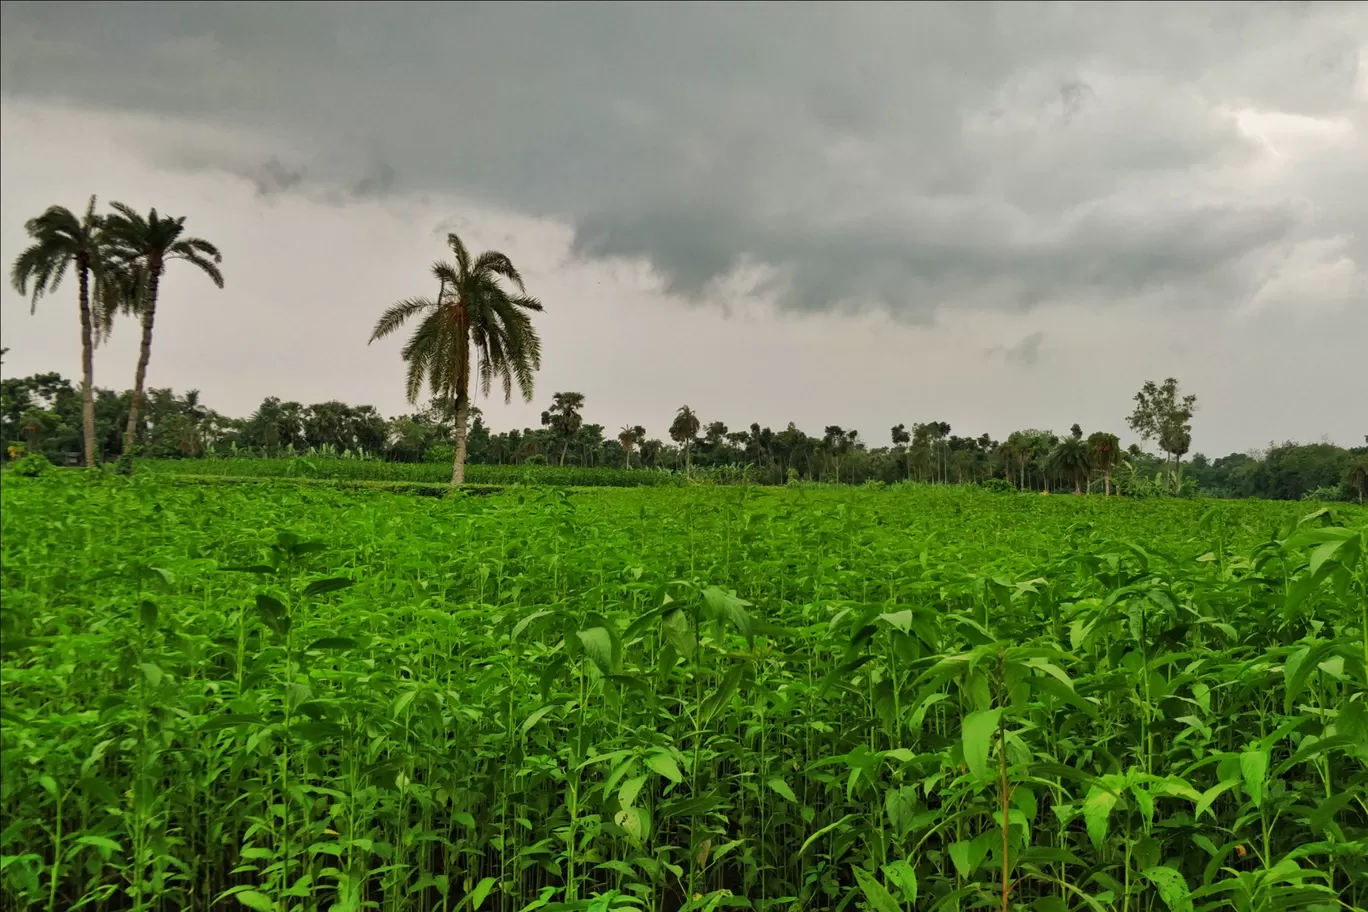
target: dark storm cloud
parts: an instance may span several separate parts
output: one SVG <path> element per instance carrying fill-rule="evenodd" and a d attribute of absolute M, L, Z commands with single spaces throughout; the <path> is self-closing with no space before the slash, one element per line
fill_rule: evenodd
<path fill-rule="evenodd" d="M 1165 5 L 483 4 L 4 4 L 3 91 L 12 97 L 53 98 L 187 117 L 223 130 L 251 130 L 292 150 L 275 169 L 222 151 L 209 133 L 192 145 L 148 151 L 183 168 L 220 168 L 256 181 L 263 193 L 300 192 L 316 182 L 339 200 L 397 192 L 444 193 L 569 223 L 578 257 L 645 259 L 675 294 L 706 299 L 711 285 L 744 263 L 763 267 L 766 288 L 786 307 L 805 310 L 882 306 L 907 319 L 926 319 L 940 306 L 1011 308 L 1053 302 L 1102 305 L 1136 295 L 1161 293 L 1192 307 L 1224 306 L 1256 294 L 1294 245 L 1340 237 L 1360 274 L 1367 268 L 1367 125 L 1358 69 L 1368 15 L 1356 4 Z M 1347 121 L 1358 132 L 1322 178 L 1273 183 L 1255 172 L 1267 151 L 1237 123 L 1237 112 L 1248 108 Z"/>

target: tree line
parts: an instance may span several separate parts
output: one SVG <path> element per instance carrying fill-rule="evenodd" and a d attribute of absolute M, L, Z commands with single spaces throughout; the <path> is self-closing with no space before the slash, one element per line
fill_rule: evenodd
<path fill-rule="evenodd" d="M 451 260 L 431 266 L 438 292 L 395 302 L 380 315 L 369 338 L 374 342 L 416 323 L 402 350 L 406 398 L 416 411 L 387 420 L 372 406 L 351 406 L 337 401 L 308 405 L 268 397 L 249 418 L 230 419 L 201 404 L 198 391 L 145 390 L 160 283 L 169 262 L 185 260 L 222 288 L 221 255 L 213 243 L 184 234 L 185 219 L 139 213 L 120 202 L 101 215 L 92 197 L 82 217 L 56 205 L 25 224 L 32 243 L 12 264 L 12 285 L 36 303 L 58 287 L 69 268 L 77 275 L 83 378 L 78 389 L 54 373 L 4 381 L 0 421 L 12 452 L 70 453 L 79 426 L 79 449 L 88 467 L 114 457 L 130 470 L 135 453 L 168 458 L 313 452 L 402 461 L 451 461 L 453 486 L 463 483 L 466 463 L 546 463 L 713 472 L 771 485 L 795 481 L 984 483 L 993 478 L 1020 489 L 1131 494 L 1194 493 L 1288 498 L 1312 495 L 1363 498 L 1368 475 L 1368 448 L 1347 449 L 1325 444 L 1271 446 L 1264 454 L 1233 454 L 1213 461 L 1197 453 L 1183 475 L 1183 457 L 1189 453 L 1196 395 L 1183 395 L 1175 378 L 1145 383 L 1135 397 L 1128 428 L 1160 449 L 1162 461 L 1102 429 L 1086 435 L 1076 423 L 1065 436 L 1038 429 L 1015 430 L 1003 440 L 953 434 L 949 422 L 929 421 L 891 427 L 888 446 L 863 441 L 857 431 L 832 424 L 813 436 L 791 424 L 779 431 L 755 423 L 734 431 L 721 421 L 706 422 L 687 404 L 676 409 L 665 440 L 649 437 L 642 426 L 625 426 L 613 433 L 584 419 L 586 397 L 577 391 L 555 392 L 537 427 L 493 433 L 472 400 L 497 388 L 508 402 L 515 391 L 532 402 L 542 346 L 532 317 L 544 309 L 510 259 L 498 250 L 473 253 L 455 233 L 446 238 Z M 109 334 L 118 315 L 138 320 L 142 335 L 132 390 L 122 394 L 93 386 L 93 351 Z"/>
<path fill-rule="evenodd" d="M 1020 488 L 1152 496 L 1174 493 L 1173 460 L 1111 443 L 1114 434 L 1019 430 L 1000 442 L 987 435 L 961 436 L 939 421 L 892 427 L 887 444 L 874 445 L 836 425 L 811 435 L 791 424 L 778 431 L 755 424 L 734 431 L 721 421 L 702 422 L 693 409 L 678 409 L 666 439 L 649 437 L 640 425 L 614 431 L 584 418 L 584 394 L 555 393 L 537 427 L 493 431 L 474 406 L 467 438 L 467 464 L 540 464 L 678 471 L 764 484 L 799 481 L 964 483 L 1003 479 Z M 374 406 L 327 402 L 308 405 L 269 396 L 248 417 L 228 417 L 207 406 L 195 389 L 181 394 L 155 386 L 147 390 L 137 426 L 141 452 L 151 458 L 272 457 L 318 455 L 406 462 L 449 462 L 453 459 L 454 417 L 449 404 L 434 398 L 408 414 L 386 418 Z M 1286 443 L 1212 459 L 1198 452 L 1186 461 L 1180 492 L 1219 497 L 1362 499 L 1368 474 L 1368 446 L 1346 448 L 1327 443 Z M 57 462 L 81 449 L 81 396 L 71 382 L 54 373 L 0 381 L 0 434 L 14 453 L 38 452 Z M 132 393 L 96 388 L 94 398 L 99 459 L 113 462 L 121 453 Z"/>

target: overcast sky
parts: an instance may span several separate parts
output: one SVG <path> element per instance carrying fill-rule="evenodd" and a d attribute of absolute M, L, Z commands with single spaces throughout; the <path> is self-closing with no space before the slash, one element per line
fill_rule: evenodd
<path fill-rule="evenodd" d="M 545 357 L 533 405 L 480 402 L 494 428 L 531 425 L 558 389 L 586 393 L 586 419 L 615 428 L 639 422 L 661 436 L 679 404 L 730 425 L 856 426 L 871 445 L 887 444 L 891 424 L 943 419 L 964 435 L 1026 427 L 1124 431 L 1132 396 L 1144 381 L 1174 375 L 1199 398 L 1193 449 L 1217 455 L 1290 439 L 1362 443 L 1368 410 L 1368 3 L 1284 4 L 520 4 L 6 3 L 0 14 L 0 250 L 7 266 L 24 245 L 23 222 L 53 202 L 80 209 L 89 195 L 187 216 L 188 229 L 223 248 L 226 290 L 174 267 L 165 279 L 148 384 L 200 389 L 207 404 L 231 415 L 249 414 L 264 397 L 374 404 L 389 415 L 405 411 L 399 338 L 367 346 L 374 318 L 395 299 L 434 292 L 427 271 L 448 231 L 510 255 L 547 308 L 540 322 Z M 75 288 L 64 287 L 33 315 L 8 287 L 0 301 L 7 377 L 49 370 L 80 375 Z M 131 385 L 137 332 L 126 323 L 97 355 L 97 385 Z"/>

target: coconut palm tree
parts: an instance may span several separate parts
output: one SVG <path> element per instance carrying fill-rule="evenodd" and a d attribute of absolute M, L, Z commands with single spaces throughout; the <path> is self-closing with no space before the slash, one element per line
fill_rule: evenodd
<path fill-rule="evenodd" d="M 677 412 L 676 416 L 669 429 L 669 434 L 672 439 L 681 446 L 685 461 L 685 470 L 687 475 L 691 468 L 690 456 L 692 447 L 701 426 L 701 422 L 695 412 L 689 406 L 683 405 Z"/>
<path fill-rule="evenodd" d="M 635 448 L 645 440 L 645 427 L 639 426 L 623 426 L 618 434 L 618 440 L 626 455 L 626 467 L 631 468 L 631 457 Z"/>
<path fill-rule="evenodd" d="M 540 366 L 540 340 L 529 315 L 544 310 L 540 301 L 526 295 L 522 277 L 506 255 L 490 250 L 473 257 L 455 233 L 447 235 L 447 242 L 455 257 L 454 263 L 437 262 L 431 272 L 440 283 L 436 298 L 413 298 L 397 302 L 384 312 L 374 327 L 370 342 L 388 336 L 415 315 L 425 315 L 401 352 L 408 365 L 406 390 L 409 402 L 415 404 L 425 381 L 433 395 L 454 403 L 455 439 L 452 486 L 463 485 L 470 411 L 471 349 L 475 350 L 477 362 L 473 369 L 481 392 L 488 397 L 492 382 L 499 379 L 508 403 L 515 383 L 527 402 L 533 396 L 533 375 Z M 519 293 L 511 293 L 500 280 L 510 282 Z"/>
<path fill-rule="evenodd" d="M 51 206 L 39 216 L 26 222 L 25 229 L 33 243 L 18 255 L 11 267 L 11 284 L 20 295 L 28 295 L 32 285 L 31 312 L 35 310 L 40 297 L 57 290 L 69 267 L 74 265 L 78 282 L 78 299 L 81 329 L 82 369 L 82 425 L 85 462 L 88 467 L 96 466 L 96 454 L 93 370 L 93 351 L 98 341 L 95 313 L 111 288 L 106 280 L 107 240 L 102 218 L 95 213 L 96 197 L 91 195 L 83 217 L 62 206 Z"/>
<path fill-rule="evenodd" d="M 150 356 L 161 279 L 169 262 L 183 260 L 198 268 L 220 289 L 225 285 L 219 266 L 223 259 L 217 247 L 207 240 L 185 235 L 185 218 L 160 215 L 154 207 L 146 217 L 122 203 L 113 202 L 115 213 L 105 219 L 111 247 L 110 256 L 120 267 L 110 273 L 121 280 L 123 309 L 138 316 L 141 324 L 141 342 L 124 442 L 124 454 L 130 458 L 134 451 L 139 415 Z"/>

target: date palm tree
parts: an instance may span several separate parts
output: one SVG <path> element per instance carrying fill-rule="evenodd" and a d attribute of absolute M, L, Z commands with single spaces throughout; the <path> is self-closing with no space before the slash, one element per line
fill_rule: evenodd
<path fill-rule="evenodd" d="M 431 273 L 440 282 L 437 297 L 400 300 L 385 311 L 375 325 L 370 342 L 385 337 L 399 329 L 411 316 L 425 315 L 401 352 L 408 365 L 406 391 L 409 403 L 416 403 L 425 382 L 434 396 L 454 403 L 455 439 L 452 486 L 463 485 L 470 413 L 471 348 L 478 359 L 473 371 L 482 393 L 487 396 L 495 379 L 501 380 L 506 402 L 510 402 L 515 382 L 526 401 L 532 401 L 534 372 L 540 368 L 540 340 L 529 313 L 543 311 L 541 302 L 526 295 L 522 277 L 505 254 L 489 250 L 474 257 L 455 233 L 447 235 L 447 242 L 455 257 L 454 263 L 437 262 Z M 499 280 L 507 280 L 519 293 L 511 293 Z"/>
<path fill-rule="evenodd" d="M 71 266 L 77 274 L 82 356 L 82 427 L 85 464 L 94 468 L 97 458 L 93 374 L 93 351 L 100 339 L 97 331 L 98 313 L 104 309 L 102 301 L 114 295 L 114 289 L 107 279 L 107 238 L 102 217 L 95 213 L 96 197 L 91 195 L 85 212 L 81 217 L 63 206 L 51 206 L 40 215 L 26 222 L 25 229 L 33 243 L 18 255 L 11 267 L 11 284 L 20 295 L 28 295 L 31 286 L 31 312 L 35 310 L 39 299 L 49 292 L 55 292 Z"/>
<path fill-rule="evenodd" d="M 1082 437 L 1081 428 L 1075 423 L 1071 435 L 1058 443 L 1049 453 L 1047 460 L 1047 468 L 1065 482 L 1072 482 L 1075 494 L 1082 494 L 1082 483 L 1087 480 L 1092 468 L 1090 460 L 1089 450 Z"/>
<path fill-rule="evenodd" d="M 169 262 L 180 260 L 186 261 L 200 270 L 220 289 L 224 287 L 224 279 L 219 267 L 223 259 L 217 247 L 209 241 L 185 234 L 185 217 L 172 217 L 159 214 L 154 208 L 145 216 L 123 203 L 113 202 L 114 213 L 106 218 L 106 227 L 111 247 L 110 255 L 118 267 L 111 274 L 118 277 L 123 287 L 123 309 L 138 316 L 141 326 L 141 341 L 124 440 L 124 455 L 132 458 L 151 350 L 161 279 Z"/>
<path fill-rule="evenodd" d="M 1105 494 L 1110 497 L 1112 487 L 1112 475 L 1115 468 L 1120 463 L 1122 453 L 1118 437 L 1110 433 L 1099 431 L 1088 436 L 1087 443 L 1091 462 L 1094 468 L 1103 471 Z"/>

